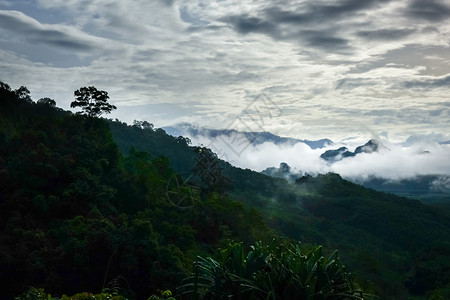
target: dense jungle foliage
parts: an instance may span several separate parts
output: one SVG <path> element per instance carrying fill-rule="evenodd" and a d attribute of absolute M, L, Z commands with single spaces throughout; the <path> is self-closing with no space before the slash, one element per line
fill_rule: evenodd
<path fill-rule="evenodd" d="M 280 290 L 295 293 L 308 286 L 312 291 L 309 299 L 337 299 L 336 295 L 319 293 L 332 285 L 326 283 L 314 292 L 311 282 L 322 280 L 318 268 L 322 265 L 325 278 L 342 271 L 340 285 L 346 284 L 345 297 L 359 297 L 358 289 L 388 299 L 405 299 L 409 297 L 441 299 L 450 298 L 450 218 L 448 214 L 416 201 L 373 191 L 351 183 L 334 174 L 301 177 L 293 184 L 252 171 L 236 168 L 218 158 L 214 152 L 205 147 L 191 147 L 188 138 L 170 136 L 146 121 L 136 121 L 132 126 L 122 122 L 75 114 L 57 108 L 54 100 L 46 98 L 34 102 L 24 86 L 16 90 L 1 82 L 0 98 L 0 299 L 48 299 L 54 297 L 85 299 L 97 294 L 96 299 L 151 299 L 167 299 L 171 297 L 220 297 L 250 294 L 260 299 L 270 296 L 280 299 L 294 294 L 279 294 Z M 308 259 L 314 262 L 305 277 L 293 277 L 306 267 Z M 282 281 L 281 287 L 273 290 L 263 283 Z M 343 270 L 345 264 L 352 270 L 352 276 Z M 334 248 L 340 250 L 339 260 L 333 253 Z M 292 277 L 277 278 L 270 276 L 287 274 Z M 301 241 L 302 248 L 290 241 Z M 274 237 L 278 242 L 278 248 L 273 245 Z M 250 264 L 250 256 L 254 258 L 255 265 Z M 194 287 L 195 281 L 202 285 Z"/>

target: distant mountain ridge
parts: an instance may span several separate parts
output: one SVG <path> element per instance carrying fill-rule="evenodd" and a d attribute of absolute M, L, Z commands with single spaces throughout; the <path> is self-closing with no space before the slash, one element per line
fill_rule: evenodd
<path fill-rule="evenodd" d="M 180 123 L 173 126 L 167 126 L 162 128 L 170 135 L 175 136 L 183 136 L 187 135 L 187 137 L 192 138 L 202 136 L 210 138 L 217 138 L 221 136 L 229 137 L 234 134 L 241 135 L 247 139 L 253 146 L 262 144 L 266 142 L 270 142 L 277 145 L 282 144 L 291 144 L 304 143 L 312 149 L 318 149 L 323 148 L 328 145 L 332 145 L 333 141 L 326 138 L 318 140 L 305 140 L 287 137 L 283 137 L 267 132 L 243 132 L 232 129 L 211 129 L 197 126 L 187 123 Z"/>
<path fill-rule="evenodd" d="M 349 151 L 347 147 L 341 147 L 337 149 L 325 151 L 320 157 L 328 162 L 332 163 L 343 159 L 349 157 L 353 157 L 359 154 L 364 153 L 370 153 L 377 152 L 383 149 L 386 150 L 390 150 L 381 143 L 381 142 L 375 139 L 371 139 L 365 144 L 356 148 L 354 152 Z"/>

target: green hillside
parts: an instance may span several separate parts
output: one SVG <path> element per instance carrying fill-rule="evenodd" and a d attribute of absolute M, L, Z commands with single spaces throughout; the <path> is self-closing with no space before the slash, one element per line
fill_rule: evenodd
<path fill-rule="evenodd" d="M 71 294 L 84 291 L 99 292 L 108 287 L 115 287 L 128 292 L 130 298 L 145 299 L 159 289 L 176 288 L 190 274 L 196 255 L 209 254 L 230 240 L 242 241 L 247 245 L 259 240 L 270 240 L 274 235 L 264 223 L 259 214 L 226 196 L 215 193 L 200 195 L 195 188 L 168 186 L 177 176 L 167 158 L 133 150 L 126 155 L 121 155 L 105 120 L 74 115 L 47 104 L 33 102 L 28 98 L 20 99 L 14 91 L 3 88 L 0 92 L 1 107 L 0 116 L 0 299 L 11 299 L 32 286 L 39 287 L 58 295 Z M 188 210 L 174 204 L 168 197 L 169 192 L 185 195 L 195 203 L 195 209 Z"/>
<path fill-rule="evenodd" d="M 212 288 L 202 290 L 204 298 L 208 295 L 252 295 L 259 299 L 271 294 L 264 282 L 275 280 L 274 274 L 300 274 L 292 271 L 310 265 L 309 274 L 302 278 L 288 277 L 297 284 L 288 285 L 285 277 L 274 291 L 284 288 L 295 294 L 302 290 L 298 283 L 305 278 L 330 278 L 331 265 L 336 273 L 344 269 L 333 257 L 333 250 L 338 249 L 340 259 L 352 272 L 345 281 L 346 286 L 388 299 L 449 297 L 450 267 L 450 217 L 417 201 L 370 190 L 345 180 L 336 174 L 301 177 L 293 184 L 252 171 L 236 168 L 221 160 L 209 149 L 191 146 L 187 138 L 170 136 L 146 122 L 136 122 L 132 125 L 85 115 L 75 115 L 57 108 L 51 99 L 32 100 L 26 89 L 12 90 L 2 82 L 0 95 L 0 299 L 10 299 L 27 292 L 37 299 L 35 287 L 57 296 L 86 292 L 95 293 L 117 293 L 128 299 L 145 299 L 161 290 L 171 290 L 177 298 L 179 292 L 188 291 L 195 278 L 222 274 L 221 280 L 205 281 L 224 284 L 220 293 Z M 310 281 L 305 281 L 312 291 L 308 299 L 338 299 L 330 290 L 326 297 L 324 293 L 331 282 L 325 282 L 315 293 Z M 262 257 L 264 264 L 255 259 L 255 267 L 249 267 L 249 257 Z M 262 246 L 281 237 L 285 238 L 278 246 Z M 251 286 L 255 288 L 237 293 L 233 287 Z M 197 272 L 193 266 L 201 266 L 206 273 Z M 298 253 L 294 245 L 298 241 L 302 243 Z"/>

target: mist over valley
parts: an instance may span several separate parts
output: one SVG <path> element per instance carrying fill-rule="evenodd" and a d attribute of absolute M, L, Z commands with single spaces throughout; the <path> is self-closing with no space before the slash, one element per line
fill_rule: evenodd
<path fill-rule="evenodd" d="M 315 141 L 286 137 L 282 137 L 266 132 L 241 132 L 234 130 L 209 129 L 185 123 L 176 125 L 164 127 L 165 132 L 174 136 L 184 136 L 189 138 L 193 145 L 203 145 L 210 148 L 222 159 L 240 168 L 246 168 L 267 174 L 285 178 L 291 181 L 308 174 L 314 176 L 331 172 L 336 173 L 349 180 L 377 190 L 396 193 L 405 196 L 428 199 L 426 196 L 450 199 L 450 144 L 434 136 L 410 136 L 402 142 L 392 143 L 386 138 L 379 136 L 362 143 L 363 138 L 353 138 L 340 141 L 332 141 L 326 138 L 319 139 Z"/>

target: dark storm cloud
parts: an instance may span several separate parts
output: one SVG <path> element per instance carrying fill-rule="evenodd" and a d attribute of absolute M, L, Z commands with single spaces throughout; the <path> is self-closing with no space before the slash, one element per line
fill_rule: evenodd
<path fill-rule="evenodd" d="M 372 86 L 376 85 L 376 81 L 372 79 L 362 78 L 344 78 L 339 80 L 338 80 L 335 87 L 336 90 L 350 90 L 364 86 Z"/>
<path fill-rule="evenodd" d="M 429 115 L 433 117 L 436 117 L 441 115 L 444 111 L 444 109 L 439 109 L 435 110 L 429 111 Z"/>
<path fill-rule="evenodd" d="M 233 29 L 238 32 L 242 34 L 255 33 L 262 33 L 270 35 L 273 37 L 279 37 L 279 30 L 276 24 L 271 23 L 257 17 L 252 17 L 247 14 L 242 14 L 240 15 L 236 15 L 227 17 L 221 20 L 230 24 Z"/>
<path fill-rule="evenodd" d="M 315 48 L 319 48 L 323 50 L 340 50 L 349 48 L 349 41 L 346 39 L 329 35 L 329 33 L 325 31 L 309 30 L 300 32 L 299 37 L 303 37 L 308 45 Z"/>
<path fill-rule="evenodd" d="M 17 11 L 0 11 L 0 29 L 8 33 L 14 35 L 16 39 L 24 39 L 30 42 L 47 44 L 71 50 L 80 51 L 89 51 L 94 48 L 91 42 L 82 39 L 74 34 L 64 32 L 63 29 L 51 29 L 42 25 L 35 20 Z"/>
<path fill-rule="evenodd" d="M 174 2 L 175 4 L 175 0 L 160 0 L 158 1 L 165 5 L 170 7 L 173 6 Z"/>
<path fill-rule="evenodd" d="M 373 109 L 364 113 L 364 116 L 390 117 L 395 117 L 397 113 L 396 114 L 396 110 L 392 109 Z"/>
<path fill-rule="evenodd" d="M 61 31 L 53 30 L 48 30 L 36 29 L 29 31 L 31 39 L 35 41 L 46 43 L 60 47 L 80 51 L 89 51 L 93 49 L 92 44 L 87 43 L 83 41 L 77 41 L 74 37 L 67 34 Z"/>
<path fill-rule="evenodd" d="M 300 42 L 302 41 L 312 47 L 324 50 L 340 50 L 348 48 L 349 40 L 336 36 L 334 36 L 332 30 L 300 30 L 296 28 L 284 29 L 280 28 L 279 24 L 273 23 L 257 17 L 251 17 L 246 14 L 236 16 L 231 16 L 225 19 L 231 26 L 234 30 L 241 34 L 258 33 L 268 35 L 277 40 L 295 40 Z"/>
<path fill-rule="evenodd" d="M 433 22 L 438 22 L 450 18 L 450 6 L 443 1 L 437 0 L 414 0 L 412 4 L 411 4 L 406 12 L 406 16 L 409 17 L 425 19 L 425 20 Z"/>
<path fill-rule="evenodd" d="M 396 40 L 404 38 L 414 33 L 417 30 L 411 29 L 379 29 L 381 30 L 377 30 L 361 31 L 357 32 L 357 35 L 368 40 L 375 40 L 379 41 L 388 40 Z"/>
<path fill-rule="evenodd" d="M 425 27 L 421 30 L 423 34 L 424 33 L 439 33 L 440 31 L 434 26 L 427 26 Z"/>
<path fill-rule="evenodd" d="M 223 29 L 226 26 L 208 25 L 192 25 L 194 26 L 189 26 L 186 31 L 189 33 L 199 32 L 206 31 L 215 31 Z"/>
<path fill-rule="evenodd" d="M 320 5 L 311 0 L 305 7 L 299 7 L 300 11 L 294 12 L 290 10 L 283 10 L 278 6 L 274 6 L 266 8 L 263 11 L 266 17 L 272 21 L 278 23 L 285 23 L 304 24 L 317 22 L 320 23 L 324 21 L 328 22 L 338 18 L 347 17 L 351 14 L 367 9 L 371 8 L 376 5 L 383 2 L 388 2 L 391 0 L 368 0 L 364 1 L 358 0 L 345 0 L 347 1 L 342 1 L 338 4 L 328 5 L 330 4 Z"/>
<path fill-rule="evenodd" d="M 362 11 L 371 8 L 377 4 L 385 2 L 389 2 L 391 0 L 368 0 L 364 1 L 358 0 L 348 0 L 342 1 L 340 5 L 328 5 L 318 6 L 312 5 L 313 11 L 316 9 L 322 14 L 326 16 L 335 17 L 339 17 L 345 14 Z"/>
<path fill-rule="evenodd" d="M 421 80 L 409 81 L 403 83 L 402 85 L 404 88 L 411 89 L 432 89 L 436 88 L 449 87 L 450 85 L 450 75 L 445 76 L 437 78 Z"/>
<path fill-rule="evenodd" d="M 325 4 L 320 5 L 312 1 L 305 4 L 299 4 L 294 11 L 291 6 L 286 10 L 282 4 L 269 6 L 253 11 L 251 16 L 246 13 L 224 17 L 220 21 L 225 22 L 234 30 L 241 34 L 257 33 L 261 34 L 265 34 L 275 39 L 290 40 L 303 42 L 312 47 L 324 50 L 340 50 L 349 48 L 349 41 L 337 34 L 339 27 L 332 22 L 348 18 L 355 14 L 371 8 L 383 2 L 387 2 L 390 0 L 369 0 L 365 1 L 355 0 L 346 0 L 333 5 Z M 409 33 L 405 30 L 399 32 L 393 31 L 379 32 L 378 35 L 391 36 Z"/>
<path fill-rule="evenodd" d="M 310 23 L 316 19 L 316 17 L 314 14 L 303 12 L 298 12 L 283 10 L 276 6 L 270 7 L 263 10 L 264 15 L 273 22 L 278 23 L 284 23 L 299 24 L 297 25 Z"/>
<path fill-rule="evenodd" d="M 340 1 L 343 3 L 340 5 L 325 5 L 321 7 L 319 7 L 324 13 L 333 15 L 357 11 L 371 7 L 373 4 L 377 2 L 378 1 L 368 1 L 352 0 L 349 0 L 345 1 Z"/>

